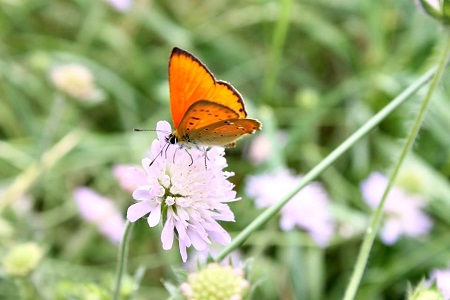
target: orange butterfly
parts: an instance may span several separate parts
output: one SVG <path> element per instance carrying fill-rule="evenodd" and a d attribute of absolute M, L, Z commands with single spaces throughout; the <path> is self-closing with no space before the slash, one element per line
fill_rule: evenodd
<path fill-rule="evenodd" d="M 168 136 L 167 141 L 171 144 L 177 144 L 188 147 L 211 146 L 234 147 L 237 140 L 246 134 L 250 134 L 261 129 L 262 125 L 258 120 L 246 118 L 247 114 L 245 110 L 242 96 L 227 82 L 215 79 L 213 75 L 201 61 L 187 51 L 175 47 L 172 51 L 169 63 L 169 80 L 171 113 L 175 131 Z"/>

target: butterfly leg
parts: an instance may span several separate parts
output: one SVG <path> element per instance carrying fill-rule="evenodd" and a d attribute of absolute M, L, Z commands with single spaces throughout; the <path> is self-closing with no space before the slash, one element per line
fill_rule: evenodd
<path fill-rule="evenodd" d="M 188 165 L 191 166 L 193 165 L 193 160 L 192 156 L 186 148 L 184 148 L 184 149 L 189 156 L 191 160 L 191 163 Z"/>

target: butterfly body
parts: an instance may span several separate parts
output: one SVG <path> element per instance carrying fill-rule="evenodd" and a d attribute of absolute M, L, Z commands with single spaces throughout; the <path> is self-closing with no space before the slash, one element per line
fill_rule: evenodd
<path fill-rule="evenodd" d="M 169 79 L 171 110 L 175 131 L 166 138 L 170 144 L 177 144 L 183 147 L 215 146 L 234 147 L 237 140 L 246 134 L 250 134 L 261 129 L 261 124 L 258 120 L 246 118 L 247 114 L 244 105 L 242 97 L 229 83 L 215 79 L 213 75 L 202 62 L 191 54 L 178 48 L 174 48 L 170 57 L 169 70 Z"/>

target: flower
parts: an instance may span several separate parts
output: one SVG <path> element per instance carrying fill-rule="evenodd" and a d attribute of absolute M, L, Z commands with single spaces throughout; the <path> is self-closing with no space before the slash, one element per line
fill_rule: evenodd
<path fill-rule="evenodd" d="M 425 205 L 425 200 L 418 196 L 414 195 L 408 194 L 399 187 L 393 186 L 386 200 L 384 210 L 386 214 L 384 225 L 381 232 L 381 239 L 385 245 L 391 245 L 395 243 L 402 234 L 410 237 L 416 237 L 425 234 L 431 230 L 432 224 L 431 219 L 421 210 Z M 388 179 L 383 175 L 377 172 L 373 172 L 361 185 L 361 189 L 364 199 L 372 209 L 377 207 L 386 187 L 388 183 Z"/>
<path fill-rule="evenodd" d="M 114 164 L 112 171 L 113 175 L 119 182 L 122 188 L 125 190 L 132 192 L 138 187 L 133 181 L 134 176 L 133 173 L 136 172 L 140 172 L 138 166 L 135 165 L 117 164 L 115 166 Z"/>
<path fill-rule="evenodd" d="M 230 266 L 222 266 L 218 264 L 212 263 L 196 273 L 189 274 L 187 282 L 185 282 L 180 285 L 180 289 L 182 293 L 188 300 L 193 299 L 199 300 L 216 299 L 226 299 L 239 300 L 243 298 L 249 288 L 249 282 L 244 279 L 244 270 L 236 268 L 234 269 Z"/>
<path fill-rule="evenodd" d="M 43 256 L 44 252 L 42 248 L 36 244 L 31 242 L 15 245 L 2 259 L 2 263 L 5 273 L 14 276 L 25 276 L 35 269 L 41 260 Z"/>
<path fill-rule="evenodd" d="M 276 149 L 281 148 L 285 146 L 287 141 L 287 136 L 285 132 L 279 131 L 272 139 L 265 134 L 262 133 L 255 136 L 250 145 L 248 151 L 247 155 L 250 160 L 255 164 L 260 164 L 265 162 L 269 160 L 273 154 L 274 148 Z M 273 143 L 277 143 L 278 147 L 274 147 Z"/>
<path fill-rule="evenodd" d="M 443 294 L 445 298 L 446 299 L 450 299 L 450 269 L 436 269 L 431 272 L 431 273 L 430 277 L 431 281 L 436 282 L 436 284 L 438 288 Z"/>
<path fill-rule="evenodd" d="M 168 143 L 167 138 L 167 132 L 171 132 L 170 124 L 164 120 L 157 123 L 158 139 L 153 141 L 151 148 L 151 156 L 153 160 L 146 156 L 142 161 L 144 171 L 134 172 L 130 178 L 138 187 L 133 193 L 133 198 L 139 202 L 132 205 L 127 210 L 127 218 L 132 222 L 148 214 L 147 221 L 151 228 L 162 222 L 163 226 L 161 238 L 163 250 L 168 250 L 172 248 L 174 237 L 176 233 L 182 260 L 187 261 L 187 252 L 186 248 L 191 246 L 200 251 L 205 250 L 212 241 L 224 245 L 228 244 L 231 240 L 229 234 L 221 227 L 217 221 L 234 221 L 234 216 L 227 203 L 240 200 L 233 189 L 234 185 L 226 180 L 235 173 L 221 171 L 227 166 L 223 148 L 213 147 L 208 151 L 193 148 L 181 150 L 179 146 Z"/>
<path fill-rule="evenodd" d="M 132 2 L 131 0 L 106 0 L 109 4 L 117 10 L 121 12 L 124 12 L 130 9 Z"/>
<path fill-rule="evenodd" d="M 307 231 L 320 247 L 326 246 L 333 234 L 334 228 L 334 224 L 331 216 L 328 197 L 326 192 L 322 185 L 317 182 L 313 182 L 304 188 L 291 199 L 281 210 L 280 226 L 283 230 L 287 231 L 292 229 L 296 226 Z M 255 198 L 255 203 L 257 207 L 262 208 L 267 207 L 288 196 L 292 190 L 300 181 L 302 177 L 293 175 L 289 170 L 283 169 L 273 173 L 267 173 L 249 177 L 246 186 L 246 193 L 251 197 Z"/>
<path fill-rule="evenodd" d="M 97 226 L 100 232 L 106 236 L 112 243 L 119 243 L 124 232 L 125 222 L 120 212 L 111 199 L 109 199 L 98 194 L 94 191 L 86 187 L 79 187 L 74 192 L 74 198 L 77 204 L 81 214 L 81 216 L 89 222 Z"/>
<path fill-rule="evenodd" d="M 101 92 L 95 88 L 93 75 L 90 70 L 86 67 L 82 65 L 78 64 L 64 64 L 56 67 L 52 69 L 50 74 L 51 80 L 56 87 L 60 90 L 66 93 L 72 97 L 81 100 L 97 100 L 100 96 Z"/>
<path fill-rule="evenodd" d="M 436 285 L 431 285 L 431 283 L 429 282 L 422 281 L 412 290 L 409 291 L 406 299 L 409 300 L 441 300 L 450 299 L 447 297 L 444 298 L 443 294 Z"/>
<path fill-rule="evenodd" d="M 441 21 L 446 24 L 450 23 L 450 13 L 448 9 L 450 2 L 449 0 L 415 0 L 416 4 L 419 8 L 420 10 L 425 12 L 437 20 Z"/>

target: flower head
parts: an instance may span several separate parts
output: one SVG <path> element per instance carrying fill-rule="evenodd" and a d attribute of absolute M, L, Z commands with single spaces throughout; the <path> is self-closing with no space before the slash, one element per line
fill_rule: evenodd
<path fill-rule="evenodd" d="M 450 269 L 436 269 L 434 270 L 433 270 L 430 276 L 431 281 L 436 283 L 437 287 L 443 294 L 445 298 L 446 299 L 450 299 Z"/>
<path fill-rule="evenodd" d="M 89 222 L 94 224 L 98 227 L 100 232 L 105 235 L 108 239 L 114 243 L 119 243 L 123 234 L 125 223 L 123 218 L 118 208 L 114 205 L 113 201 L 96 193 L 96 192 L 86 187 L 79 187 L 74 192 L 74 198 L 77 204 L 83 218 Z"/>
<path fill-rule="evenodd" d="M 244 277 L 244 273 L 242 269 L 234 269 L 230 266 L 222 266 L 218 264 L 212 263 L 196 273 L 189 274 L 187 282 L 181 284 L 180 289 L 183 295 L 188 299 L 206 300 L 209 299 L 226 299 L 239 300 L 243 298 L 249 287 L 249 283 Z"/>
<path fill-rule="evenodd" d="M 187 258 L 186 248 L 191 246 L 200 251 L 205 250 L 212 241 L 224 245 L 230 242 L 231 238 L 227 232 L 221 227 L 217 221 L 234 221 L 234 216 L 227 203 L 238 200 L 233 189 L 234 185 L 227 180 L 234 173 L 222 171 L 227 165 L 224 156 L 224 148 L 214 147 L 207 152 L 197 149 L 181 149 L 176 145 L 168 144 L 166 132 L 171 132 L 170 125 L 165 120 L 157 123 L 158 139 L 153 141 L 151 148 L 151 156 L 154 160 L 147 157 L 142 160 L 143 171 L 135 170 L 131 178 L 138 187 L 133 193 L 133 198 L 139 202 L 129 207 L 126 217 L 132 222 L 148 214 L 147 220 L 150 227 L 154 227 L 162 221 L 163 225 L 161 240 L 163 249 L 167 250 L 172 248 L 175 233 L 178 237 L 179 249 L 184 262 Z"/>
<path fill-rule="evenodd" d="M 420 9 L 420 10 L 424 11 L 435 19 L 441 21 L 446 24 L 450 24 L 450 12 L 448 8 L 450 7 L 450 1 L 448 0 L 416 0 L 416 3 Z"/>
<path fill-rule="evenodd" d="M 2 262 L 3 268 L 6 273 L 13 276 L 25 276 L 35 269 L 40 261 L 44 254 L 43 249 L 36 244 L 31 242 L 27 243 L 20 244 L 14 247 L 3 257 Z"/>
<path fill-rule="evenodd" d="M 106 0 L 109 4 L 117 10 L 121 12 L 125 12 L 125 11 L 129 10 L 132 4 L 132 0 Z"/>
<path fill-rule="evenodd" d="M 384 224 L 381 233 L 381 239 L 385 244 L 390 245 L 395 243 L 402 234 L 410 237 L 416 237 L 424 234 L 430 231 L 432 226 L 432 221 L 421 209 L 425 206 L 425 200 L 418 196 L 408 194 L 399 187 L 394 186 L 391 190 L 386 200 L 384 209 L 386 216 Z M 367 179 L 362 182 L 361 187 L 364 200 L 373 208 L 376 208 L 381 199 L 388 182 L 388 179 L 383 175 L 377 172 L 373 172 Z"/>
<path fill-rule="evenodd" d="M 53 83 L 58 89 L 66 93 L 72 97 L 77 99 L 86 101 L 89 100 L 97 100 L 100 96 L 101 92 L 95 88 L 93 75 L 90 70 L 86 67 L 82 65 L 78 64 L 66 64 L 55 67 L 51 72 L 50 76 Z"/>
<path fill-rule="evenodd" d="M 331 215 L 327 193 L 320 183 L 314 182 L 307 186 L 294 196 L 280 211 L 281 216 L 280 227 L 284 230 L 291 230 L 296 226 L 307 231 L 319 246 L 323 247 L 327 245 L 333 234 L 334 226 Z M 250 177 L 247 182 L 246 191 L 249 196 L 255 198 L 256 206 L 260 208 L 268 207 L 287 196 L 299 182 L 302 176 L 296 176 L 287 170 L 281 170 L 273 174 L 263 174 Z"/>
<path fill-rule="evenodd" d="M 113 175 L 119 182 L 122 188 L 125 190 L 132 192 L 138 187 L 134 182 L 133 180 L 134 176 L 133 172 L 140 172 L 138 166 L 134 165 L 116 164 L 115 166 L 114 164 L 112 171 Z"/>
<path fill-rule="evenodd" d="M 445 299 L 443 294 L 435 284 L 431 285 L 431 283 L 429 282 L 422 281 L 412 290 L 409 291 L 407 296 L 407 300 L 444 300 L 449 298 L 447 296 Z"/>

